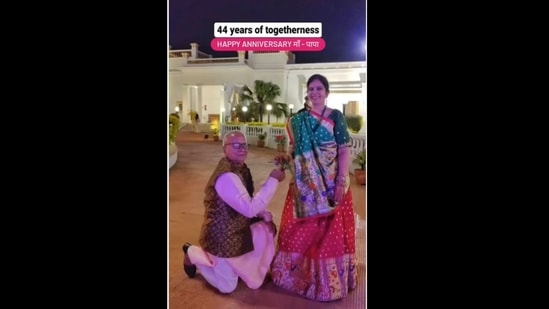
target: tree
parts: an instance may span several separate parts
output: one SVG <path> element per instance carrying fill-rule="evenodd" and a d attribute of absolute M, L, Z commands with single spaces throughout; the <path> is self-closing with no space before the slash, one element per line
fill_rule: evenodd
<path fill-rule="evenodd" d="M 272 113 L 276 118 L 278 123 L 279 118 L 283 116 L 288 117 L 289 113 L 289 108 L 288 110 L 287 104 L 278 102 L 276 102 L 273 107 L 272 112 Z"/>
<path fill-rule="evenodd" d="M 248 86 L 244 86 L 241 93 L 240 98 L 243 101 L 249 101 L 250 103 L 249 112 L 257 110 L 260 122 L 263 122 L 263 115 L 265 112 L 267 104 L 273 104 L 273 109 L 277 109 L 275 105 L 275 98 L 281 94 L 281 91 L 279 86 L 271 82 L 265 82 L 261 80 L 255 80 L 254 85 L 254 92 Z"/>

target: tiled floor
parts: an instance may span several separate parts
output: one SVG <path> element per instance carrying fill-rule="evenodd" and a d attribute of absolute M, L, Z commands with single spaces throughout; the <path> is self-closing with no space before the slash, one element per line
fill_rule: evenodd
<path fill-rule="evenodd" d="M 248 288 L 241 281 L 236 291 L 229 295 L 220 294 L 207 283 L 199 273 L 192 280 L 183 273 L 181 245 L 186 241 L 197 244 L 203 215 L 204 185 L 222 155 L 221 142 L 214 142 L 211 138 L 203 139 L 204 135 L 180 130 L 176 143 L 178 147 L 178 160 L 169 172 L 169 309 L 220 308 L 236 308 L 240 309 L 253 308 L 366 308 L 366 186 L 356 185 L 352 179 L 353 198 L 355 211 L 360 218 L 357 236 L 357 252 L 359 264 L 359 286 L 344 299 L 328 303 L 315 302 L 287 292 L 275 286 L 269 280 L 260 288 L 254 291 Z M 246 162 L 252 171 L 256 188 L 262 184 L 274 166 L 269 162 L 276 154 L 276 150 L 251 146 Z M 279 226 L 283 203 L 288 187 L 288 180 L 284 180 L 280 185 L 268 209 L 273 213 L 273 221 Z"/>

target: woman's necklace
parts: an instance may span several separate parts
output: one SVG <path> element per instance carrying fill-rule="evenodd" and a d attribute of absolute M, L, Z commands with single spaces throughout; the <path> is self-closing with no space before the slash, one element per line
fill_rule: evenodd
<path fill-rule="evenodd" d="M 321 114 L 320 118 L 314 128 L 313 127 L 313 132 L 317 132 L 316 131 L 320 125 L 324 114 L 326 110 L 327 105 L 324 105 L 324 107 Z"/>
<path fill-rule="evenodd" d="M 327 106 L 328 105 L 324 105 L 324 106 L 321 113 L 320 112 L 322 118 L 322 116 L 323 116 Z M 317 112 L 313 109 L 311 110 L 315 112 L 317 113 L 319 112 Z"/>

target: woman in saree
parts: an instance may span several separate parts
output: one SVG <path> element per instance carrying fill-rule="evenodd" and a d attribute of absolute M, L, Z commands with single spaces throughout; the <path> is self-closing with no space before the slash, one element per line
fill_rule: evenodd
<path fill-rule="evenodd" d="M 293 177 L 286 197 L 282 215 L 276 253 L 271 266 L 271 276 L 275 285 L 315 301 L 330 301 L 344 298 L 357 284 L 357 272 L 355 254 L 355 229 L 354 212 L 348 172 L 350 162 L 349 135 L 343 114 L 340 111 L 326 107 L 326 99 L 329 94 L 329 83 L 323 75 L 315 74 L 307 80 L 307 95 L 312 104 L 311 109 L 294 115 L 288 122 L 287 127 L 290 141 L 289 154 L 276 156 L 275 161 L 281 163 L 287 162 L 286 167 L 291 170 Z"/>

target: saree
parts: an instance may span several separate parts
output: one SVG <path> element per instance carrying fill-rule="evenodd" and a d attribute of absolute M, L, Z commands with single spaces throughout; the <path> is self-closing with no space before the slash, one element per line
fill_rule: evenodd
<path fill-rule="evenodd" d="M 336 206 L 334 202 L 335 184 L 337 173 L 337 155 L 339 146 L 333 134 L 337 120 L 324 117 L 325 108 L 323 114 L 319 115 L 314 113 L 301 113 L 291 118 L 290 138 L 294 146 L 294 162 L 293 169 L 295 189 L 294 216 L 300 218 L 328 215 L 333 212 Z M 342 115 L 340 120 L 344 121 Z M 341 143 L 345 143 L 344 138 Z"/>
<path fill-rule="evenodd" d="M 343 199 L 338 205 L 332 203 L 333 194 L 337 172 L 337 148 L 349 142 L 349 136 L 344 118 L 340 111 L 334 110 L 327 117 L 311 112 L 304 112 L 291 117 L 289 131 L 290 141 L 294 143 L 294 179 L 288 190 L 282 215 L 276 253 L 271 266 L 271 277 L 275 285 L 316 301 L 331 301 L 345 297 L 357 284 L 357 273 L 355 253 L 355 222 L 352 195 L 347 183 L 347 189 Z"/>

